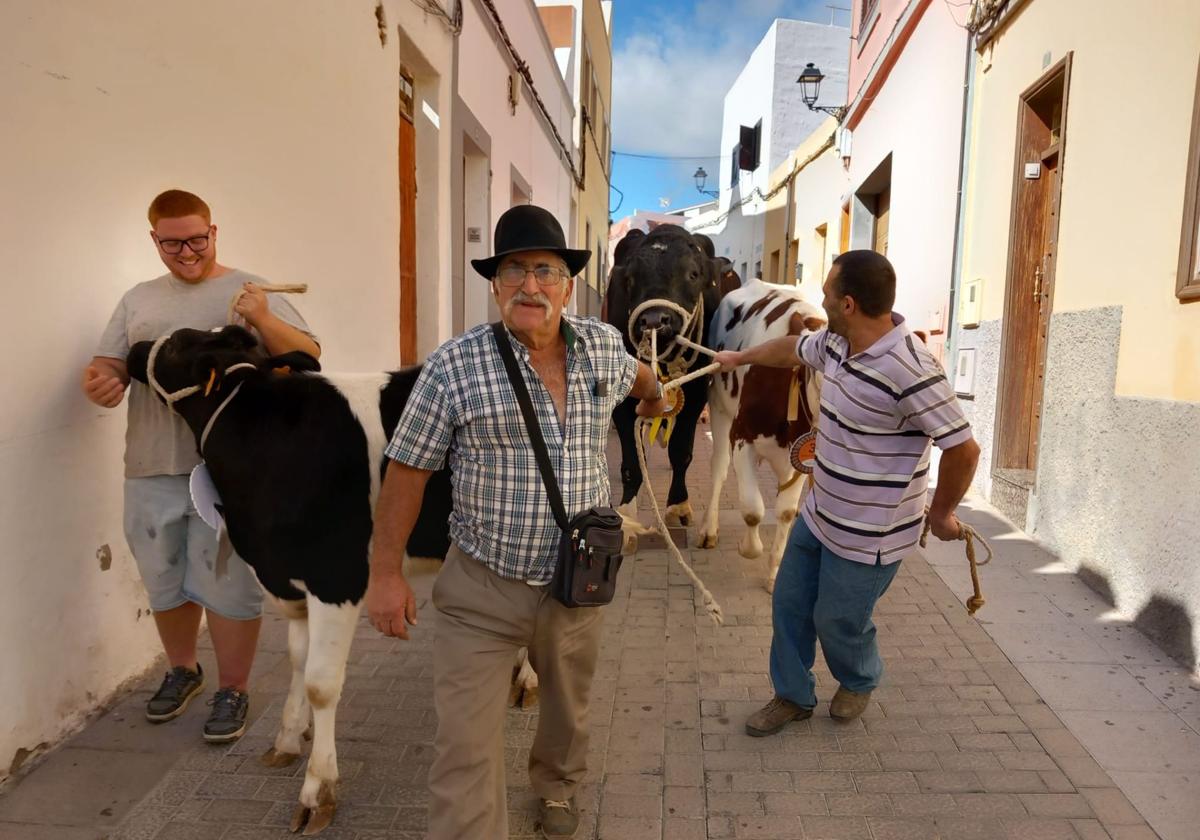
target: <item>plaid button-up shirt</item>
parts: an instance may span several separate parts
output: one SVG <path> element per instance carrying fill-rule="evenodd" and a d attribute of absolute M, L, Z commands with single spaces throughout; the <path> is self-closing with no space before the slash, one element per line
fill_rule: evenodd
<path fill-rule="evenodd" d="M 417 469 L 439 470 L 448 456 L 452 474 L 453 510 L 450 519 L 450 536 L 461 549 L 503 577 L 533 583 L 547 583 L 553 575 L 561 532 L 554 518 L 518 402 L 497 349 L 490 326 L 484 324 L 446 342 L 428 357 L 385 455 Z M 560 424 L 551 396 L 530 363 L 528 348 L 508 334 L 535 409 L 569 517 L 592 506 L 610 504 L 610 487 L 605 451 L 612 410 L 630 394 L 639 366 L 626 351 L 615 328 L 596 320 L 563 315 L 562 333 L 567 343 L 567 391 L 566 422 Z"/>

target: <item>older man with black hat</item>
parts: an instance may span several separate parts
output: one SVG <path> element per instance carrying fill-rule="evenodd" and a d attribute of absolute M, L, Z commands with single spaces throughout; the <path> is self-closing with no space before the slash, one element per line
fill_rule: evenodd
<path fill-rule="evenodd" d="M 566 607 L 547 590 L 556 567 L 561 531 L 551 507 L 519 403 L 501 351 L 506 342 L 527 390 L 568 515 L 609 503 L 610 485 L 604 453 L 612 409 L 630 395 L 642 400 L 637 412 L 650 417 L 666 410 L 661 387 L 650 370 L 625 352 L 620 335 L 610 325 L 562 313 L 577 274 L 586 266 L 591 252 L 567 248 L 560 224 L 547 210 L 524 204 L 503 213 L 496 226 L 493 257 L 471 263 L 488 281 L 503 317 L 503 330 L 484 324 L 446 342 L 429 356 L 387 452 L 390 462 L 378 504 L 367 604 L 372 624 L 384 634 L 407 639 L 407 626 L 417 622 L 415 597 L 402 572 L 403 548 L 417 517 L 426 480 L 448 458 L 453 477 L 452 546 L 432 591 L 438 620 L 434 643 L 434 687 L 438 724 L 430 782 L 429 838 L 433 840 L 499 840 L 508 836 L 503 725 L 515 651 L 524 646 L 539 677 L 540 715 L 528 765 L 532 784 L 541 801 L 541 829 L 545 837 L 572 837 L 579 821 L 574 797 L 586 770 L 588 695 L 598 657 L 602 607 Z"/>

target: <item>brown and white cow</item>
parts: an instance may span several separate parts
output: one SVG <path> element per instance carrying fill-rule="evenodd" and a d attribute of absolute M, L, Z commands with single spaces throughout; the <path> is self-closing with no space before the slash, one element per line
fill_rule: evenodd
<path fill-rule="evenodd" d="M 708 395 L 713 439 L 712 492 L 699 540 L 702 548 L 715 548 L 718 541 L 720 496 L 731 458 L 737 479 L 741 512 L 748 528 L 738 548 L 747 559 L 761 556 L 763 549 L 758 527 L 763 520 L 765 509 L 756 471 L 763 460 L 769 464 L 779 485 L 774 505 L 778 524 L 768 556 L 769 575 L 768 590 L 772 589 L 780 560 L 807 481 L 793 469 L 790 458 L 791 442 L 814 428 L 819 410 L 820 375 L 797 362 L 797 369 L 771 368 L 755 365 L 714 376 Z M 714 349 L 741 350 L 775 338 L 817 330 L 826 325 L 823 310 L 804 299 L 797 288 L 753 280 L 724 297 L 709 327 Z M 801 387 L 795 419 L 789 421 L 789 393 L 797 376 Z"/>

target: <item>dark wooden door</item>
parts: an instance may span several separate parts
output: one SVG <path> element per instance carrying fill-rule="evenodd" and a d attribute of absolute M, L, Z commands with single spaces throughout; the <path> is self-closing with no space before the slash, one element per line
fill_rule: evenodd
<path fill-rule="evenodd" d="M 1020 102 L 1012 216 L 1001 355 L 997 433 L 996 469 L 1010 479 L 1029 484 L 1037 465 L 1037 449 L 1043 410 L 1044 384 L 1051 315 L 1065 137 L 1063 121 L 1070 65 L 1068 56 L 1023 95 Z"/>
<path fill-rule="evenodd" d="M 401 88 L 398 150 L 399 164 L 400 233 L 399 262 L 399 320 L 400 362 L 404 365 L 416 364 L 417 358 L 416 205 L 416 140 L 412 114 L 412 79 L 401 75 Z"/>

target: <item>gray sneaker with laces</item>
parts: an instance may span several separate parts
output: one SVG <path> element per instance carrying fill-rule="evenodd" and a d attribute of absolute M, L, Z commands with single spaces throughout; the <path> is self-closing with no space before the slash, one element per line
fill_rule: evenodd
<path fill-rule="evenodd" d="M 248 694 L 231 687 L 226 687 L 218 690 L 209 704 L 213 709 L 204 726 L 204 739 L 211 743 L 225 743 L 237 740 L 245 732 L 248 707 Z"/>
<path fill-rule="evenodd" d="M 198 664 L 195 671 L 183 666 L 177 666 L 165 675 L 159 689 L 147 703 L 146 710 L 146 717 L 150 722 L 161 723 L 174 719 L 183 713 L 192 698 L 201 691 L 204 685 L 203 669 Z"/>

